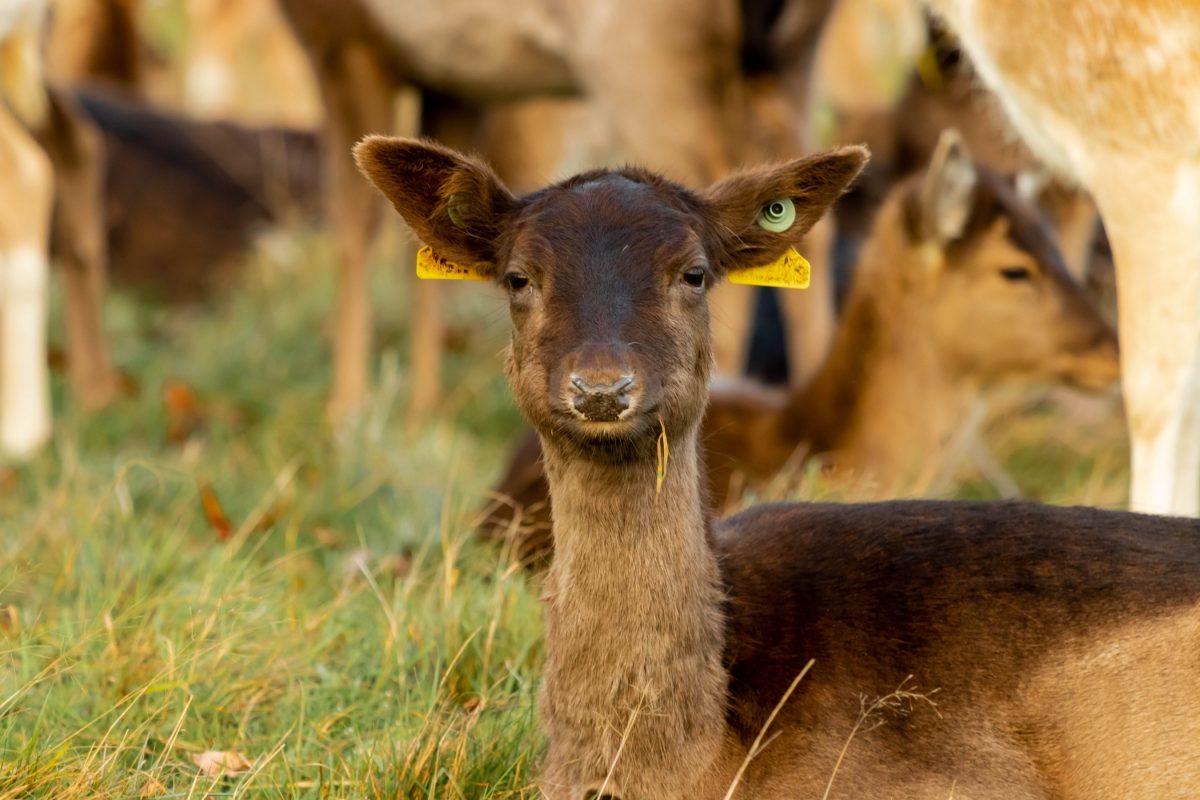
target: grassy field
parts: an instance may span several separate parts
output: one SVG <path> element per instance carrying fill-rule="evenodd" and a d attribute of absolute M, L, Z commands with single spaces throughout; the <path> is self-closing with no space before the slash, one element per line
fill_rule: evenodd
<path fill-rule="evenodd" d="M 54 445 L 34 463 L 0 468 L 0 798 L 249 797 L 511 798 L 531 796 L 542 744 L 533 716 L 541 653 L 537 582 L 471 537 L 471 519 L 519 423 L 500 376 L 499 355 L 508 326 L 502 300 L 477 287 L 452 287 L 454 321 L 469 334 L 448 365 L 448 395 L 438 419 L 416 427 L 405 419 L 405 283 L 395 262 L 376 265 L 377 391 L 358 428 L 334 441 L 322 423 L 329 354 L 323 326 L 332 291 L 332 263 L 321 242 L 305 238 L 283 258 L 255 260 L 237 294 L 202 310 L 172 310 L 118 295 L 109 308 L 115 353 L 134 384 L 134 395 L 95 417 L 75 416 L 56 376 L 58 427 Z M 1079 422 L 1045 401 L 1017 420 L 992 424 L 991 445 L 1026 492 L 1047 500 L 1121 503 L 1125 460 L 1119 424 L 1110 412 Z M 196 761 L 206 750 L 244 754 L 238 769 L 204 771 Z M 845 496 L 809 472 L 799 496 Z M 967 471 L 957 492 L 968 497 L 993 494 L 989 484 Z"/>

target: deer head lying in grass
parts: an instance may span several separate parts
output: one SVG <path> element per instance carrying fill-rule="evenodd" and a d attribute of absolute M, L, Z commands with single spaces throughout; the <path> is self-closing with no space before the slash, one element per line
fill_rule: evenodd
<path fill-rule="evenodd" d="M 441 260 L 435 269 L 497 281 L 508 294 L 513 330 L 506 371 L 517 403 L 541 436 L 554 506 L 555 559 L 547 578 L 541 722 L 549 742 L 541 788 L 549 798 L 635 800 L 739 797 L 825 797 L 1001 798 L 1190 796 L 1200 789 L 1200 522 L 1011 503 L 914 502 L 856 506 L 791 504 L 762 506 L 715 524 L 709 515 L 698 442 L 712 358 L 706 294 L 714 283 L 779 259 L 859 171 L 867 153 L 853 147 L 734 175 L 699 194 L 637 169 L 587 173 L 518 199 L 483 164 L 431 143 L 373 137 L 355 149 L 360 166 Z"/>
<path fill-rule="evenodd" d="M 959 135 L 947 130 L 927 170 L 893 187 L 864 244 L 833 350 L 809 384 L 786 395 L 749 384 L 723 384 L 713 389 L 702 430 L 702 443 L 714 510 L 720 512 L 739 497 L 735 487 L 760 488 L 801 455 L 821 455 L 828 464 L 887 497 L 919 491 L 945 469 L 944 457 L 983 392 L 994 385 L 1060 382 L 1095 391 L 1109 388 L 1119 375 L 1115 332 L 1065 268 L 1047 230 L 1030 207 L 1003 182 L 973 163 Z M 521 441 L 499 486 L 483 532 L 516 539 L 521 560 L 540 560 L 549 555 L 550 506 L 540 447 L 533 435 Z"/>

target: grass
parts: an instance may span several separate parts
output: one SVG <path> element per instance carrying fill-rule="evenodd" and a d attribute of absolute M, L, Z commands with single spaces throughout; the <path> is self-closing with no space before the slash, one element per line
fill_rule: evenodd
<path fill-rule="evenodd" d="M 238 292 L 209 308 L 180 312 L 118 294 L 109 308 L 114 351 L 139 391 L 100 415 L 74 415 L 59 375 L 55 379 L 58 426 L 54 446 L 32 463 L 0 468 L 0 798 L 360 798 L 518 798 L 532 796 L 542 742 L 533 712 L 542 656 L 537 581 L 512 568 L 496 550 L 471 539 L 471 517 L 520 423 L 501 380 L 498 354 L 508 329 L 501 300 L 483 290 L 453 286 L 455 323 L 471 328 L 466 349 L 449 356 L 446 400 L 437 419 L 415 428 L 405 420 L 405 288 L 392 259 L 376 265 L 377 388 L 358 428 L 334 441 L 321 422 L 329 356 L 323 326 L 332 291 L 332 259 L 320 241 L 304 239 L 283 261 L 255 260 Z M 992 446 L 1022 486 L 1048 500 L 1120 503 L 1124 480 L 1118 425 L 1108 413 L 1074 426 L 1054 403 L 1041 402 L 991 433 Z M 193 759 L 209 750 L 242 752 L 253 766 L 237 776 L 207 777 Z M 811 471 L 801 483 L 800 496 L 839 497 Z M 985 497 L 990 487 L 967 470 L 957 493 Z"/>

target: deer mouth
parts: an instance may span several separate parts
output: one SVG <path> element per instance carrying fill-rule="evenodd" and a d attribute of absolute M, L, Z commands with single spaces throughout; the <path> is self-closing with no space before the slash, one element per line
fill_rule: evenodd
<path fill-rule="evenodd" d="M 628 409 L 612 420 L 597 420 L 584 417 L 574 411 L 560 410 L 554 416 L 549 433 L 552 438 L 568 443 L 585 454 L 599 457 L 605 460 L 623 460 L 640 455 L 653 454 L 655 441 L 660 430 L 656 406 Z"/>

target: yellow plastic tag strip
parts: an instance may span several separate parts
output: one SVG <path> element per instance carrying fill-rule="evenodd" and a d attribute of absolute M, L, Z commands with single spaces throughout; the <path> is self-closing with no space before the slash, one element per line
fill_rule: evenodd
<path fill-rule="evenodd" d="M 729 282 L 738 284 L 784 288 L 808 289 L 811 278 L 811 265 L 795 248 L 789 248 L 781 257 L 774 262 L 763 266 L 731 270 L 729 274 Z"/>
<path fill-rule="evenodd" d="M 429 280 L 464 280 L 487 281 L 491 279 L 472 268 L 463 266 L 447 261 L 439 256 L 427 245 L 418 250 L 416 260 L 417 278 Z"/>

